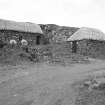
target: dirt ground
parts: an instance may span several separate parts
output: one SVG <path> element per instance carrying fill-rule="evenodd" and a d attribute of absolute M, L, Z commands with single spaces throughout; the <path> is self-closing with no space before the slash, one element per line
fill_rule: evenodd
<path fill-rule="evenodd" d="M 0 105 L 104 105 L 105 103 L 103 104 L 89 104 L 87 103 L 81 104 L 77 102 L 75 102 L 77 99 L 79 93 L 77 88 L 79 85 L 80 81 L 82 81 L 88 78 L 89 78 L 90 75 L 97 75 L 101 74 L 98 72 L 103 72 L 105 69 L 105 61 L 97 60 L 92 60 L 91 58 L 91 63 L 81 64 L 70 64 L 69 66 L 49 65 L 45 63 L 41 64 L 29 64 L 13 66 L 5 66 L 1 65 L 0 68 Z"/>

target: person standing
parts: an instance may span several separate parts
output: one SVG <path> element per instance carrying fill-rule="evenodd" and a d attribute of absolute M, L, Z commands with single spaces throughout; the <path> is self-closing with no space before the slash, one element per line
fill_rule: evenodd
<path fill-rule="evenodd" d="M 21 45 L 24 51 L 26 51 L 28 54 L 28 41 L 24 39 L 21 40 Z"/>
<path fill-rule="evenodd" d="M 17 41 L 15 39 L 11 39 L 10 42 L 9 42 L 12 48 L 16 46 L 17 45 Z"/>
<path fill-rule="evenodd" d="M 19 40 L 18 45 L 21 46 L 21 40 L 24 38 L 20 35 L 18 38 L 18 42 Z"/>
<path fill-rule="evenodd" d="M 72 41 L 72 53 L 77 53 L 77 44 L 78 46 L 77 42 L 78 41 Z"/>
<path fill-rule="evenodd" d="M 24 39 L 23 40 L 23 36 L 21 34 L 18 39 L 19 41 L 19 45 L 24 51 L 28 53 L 28 41 Z"/>
<path fill-rule="evenodd" d="M 22 36 L 19 36 L 19 41 L 20 41 L 24 38 Z"/>

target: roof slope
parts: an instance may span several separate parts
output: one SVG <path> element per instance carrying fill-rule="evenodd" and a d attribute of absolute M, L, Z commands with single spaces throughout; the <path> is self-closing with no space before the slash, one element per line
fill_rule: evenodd
<path fill-rule="evenodd" d="M 105 34 L 99 30 L 97 29 L 91 28 L 83 27 L 81 28 L 70 37 L 66 40 L 68 41 L 79 40 L 87 39 L 100 40 L 105 40 Z"/>
<path fill-rule="evenodd" d="M 8 30 L 19 31 L 24 32 L 37 33 L 42 33 L 42 31 L 39 25 L 33 23 L 27 22 L 18 22 L 6 20 L 0 19 L 0 30 Z"/>

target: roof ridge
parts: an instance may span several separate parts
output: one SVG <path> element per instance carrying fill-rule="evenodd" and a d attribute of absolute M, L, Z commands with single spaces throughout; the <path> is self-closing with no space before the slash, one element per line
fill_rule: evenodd
<path fill-rule="evenodd" d="M 39 25 L 35 23 L 27 22 L 18 22 L 10 20 L 0 19 L 0 29 L 11 30 L 19 31 L 28 32 L 37 33 L 41 33 L 42 34 L 43 33 Z"/>

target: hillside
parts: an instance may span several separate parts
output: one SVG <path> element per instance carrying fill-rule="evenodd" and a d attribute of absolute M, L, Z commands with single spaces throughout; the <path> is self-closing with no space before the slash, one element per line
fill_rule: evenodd
<path fill-rule="evenodd" d="M 54 43 L 57 42 L 63 42 L 68 38 L 80 28 L 75 27 L 71 27 L 61 26 L 53 24 L 39 24 L 45 36 L 49 41 Z"/>

